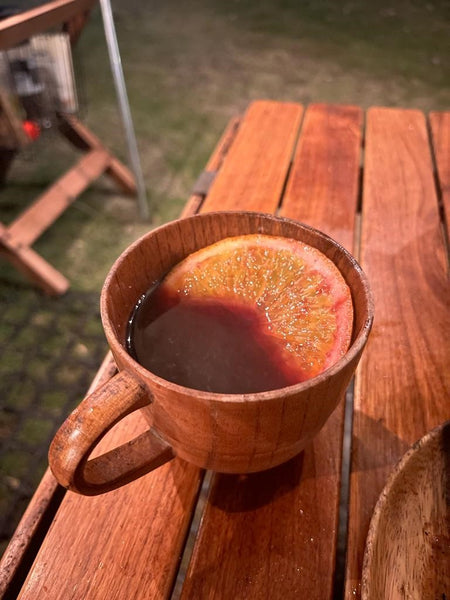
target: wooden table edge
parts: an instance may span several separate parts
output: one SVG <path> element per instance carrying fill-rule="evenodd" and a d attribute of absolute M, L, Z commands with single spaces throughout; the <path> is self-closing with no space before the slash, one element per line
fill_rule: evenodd
<path fill-rule="evenodd" d="M 26 575 L 43 540 L 55 514 L 65 495 L 66 490 L 58 484 L 51 471 L 47 468 L 5 551 L 0 561 L 0 598 L 4 597 L 7 593 L 11 593 L 16 586 L 21 586 Z M 117 369 L 112 354 L 108 352 L 93 380 L 88 390 L 87 395 L 108 381 L 115 373 Z"/>

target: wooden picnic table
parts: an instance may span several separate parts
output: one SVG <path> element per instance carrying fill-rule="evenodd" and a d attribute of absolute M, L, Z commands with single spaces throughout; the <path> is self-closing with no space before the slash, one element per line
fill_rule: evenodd
<path fill-rule="evenodd" d="M 305 108 L 295 103 L 260 101 L 252 103 L 242 118 L 231 121 L 180 217 L 206 211 L 246 209 L 282 215 L 310 224 L 338 240 L 357 257 L 371 282 L 375 303 L 375 324 L 350 391 L 315 440 L 298 457 L 270 471 L 244 476 L 208 473 L 177 459 L 123 488 L 92 498 L 61 491 L 48 470 L 1 563 L 4 595 L 24 599 L 126 599 L 168 598 L 197 599 L 358 598 L 365 541 L 374 505 L 395 464 L 413 442 L 449 417 L 448 384 L 449 367 L 448 254 L 450 193 L 450 113 L 431 113 L 393 108 L 370 108 L 366 113 L 359 107 L 317 104 Z M 135 413 L 105 437 L 100 451 L 134 437 L 145 425 Z M 92 387 L 114 374 L 115 365 L 108 355 Z"/>

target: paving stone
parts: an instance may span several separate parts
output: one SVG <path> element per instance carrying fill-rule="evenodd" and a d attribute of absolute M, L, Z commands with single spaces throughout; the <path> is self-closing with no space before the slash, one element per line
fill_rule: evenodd
<path fill-rule="evenodd" d="M 44 392 L 41 397 L 40 402 L 41 407 L 46 411 L 44 412 L 54 415 L 60 415 L 63 407 L 67 400 L 67 393 L 62 390 L 49 390 L 51 391 Z"/>
<path fill-rule="evenodd" d="M 19 372 L 23 370 L 24 364 L 24 352 L 17 349 L 10 345 L 7 350 L 3 352 L 2 359 L 0 366 L 0 376 L 5 376 L 6 374 Z"/>
<path fill-rule="evenodd" d="M 7 439 L 9 436 L 11 431 L 16 428 L 16 426 L 20 419 L 20 415 L 5 408 L 0 414 L 0 441 Z"/>
<path fill-rule="evenodd" d="M 98 294 L 72 291 L 60 298 L 48 298 L 33 289 L 0 281 L 0 305 L 3 313 L 0 323 L 0 555 L 2 554 L 47 466 L 48 446 L 56 430 L 69 413 L 82 399 L 107 350 L 107 346 L 99 317 Z"/>
<path fill-rule="evenodd" d="M 42 418 L 38 418 L 31 416 L 24 420 L 17 436 L 17 440 L 29 446 L 35 446 L 43 444 L 47 441 L 50 434 L 53 428 L 53 421 L 49 418 L 46 419 Z"/>
<path fill-rule="evenodd" d="M 3 477 L 12 476 L 21 478 L 26 473 L 30 458 L 30 451 L 24 448 L 16 450 L 13 450 L 0 456 L 0 473 Z"/>
<path fill-rule="evenodd" d="M 9 388 L 8 393 L 4 399 L 4 405 L 6 410 L 14 410 L 18 412 L 24 412 L 30 405 L 33 401 L 35 388 L 33 382 L 30 380 L 25 380 L 23 381 L 15 381 Z"/>

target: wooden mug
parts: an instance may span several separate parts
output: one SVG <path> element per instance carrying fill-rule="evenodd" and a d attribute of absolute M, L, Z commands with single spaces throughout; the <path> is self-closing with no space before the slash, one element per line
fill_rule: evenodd
<path fill-rule="evenodd" d="M 344 394 L 366 343 L 373 320 L 373 302 L 366 277 L 355 260 L 343 247 L 321 232 L 292 220 L 251 212 L 219 212 L 204 214 L 172 222 L 155 229 L 130 246 L 117 260 L 106 279 L 101 296 L 101 315 L 106 336 L 119 370 L 117 375 L 81 403 L 61 426 L 50 447 L 49 458 L 51 468 L 57 480 L 70 490 L 89 495 L 106 492 L 131 481 L 177 456 L 200 467 L 226 473 L 246 473 L 268 469 L 284 462 L 298 454 L 323 426 Z M 334 262 L 343 275 L 351 291 L 354 310 L 354 322 L 352 342 L 348 351 L 337 363 L 313 379 L 277 390 L 248 394 L 223 394 L 194 390 L 166 381 L 147 370 L 135 361 L 126 350 L 127 323 L 138 299 L 176 264 L 193 252 L 224 238 L 251 233 L 260 233 L 297 239 L 317 248 Z M 144 434 L 106 454 L 89 460 L 92 450 L 111 427 L 128 414 L 140 408 L 150 427 Z"/>

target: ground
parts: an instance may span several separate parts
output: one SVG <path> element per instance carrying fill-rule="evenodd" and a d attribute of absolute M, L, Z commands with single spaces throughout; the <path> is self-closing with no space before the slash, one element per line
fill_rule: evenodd
<path fill-rule="evenodd" d="M 71 280 L 70 292 L 60 299 L 48 299 L 34 289 L 3 260 L 0 269 L 0 293 L 2 316 L 0 323 L 0 379 L 2 411 L 0 417 L 0 517 L 1 553 L 43 472 L 49 441 L 66 414 L 80 400 L 107 349 L 99 318 L 98 301 L 102 283 L 114 259 L 132 241 L 155 226 L 177 217 L 229 117 L 242 112 L 252 99 L 267 98 L 303 102 L 326 102 L 409 107 L 425 111 L 449 109 L 450 101 L 448 16 L 445 2 L 404 0 L 368 2 L 222 0 L 179 2 L 115 0 L 113 8 L 132 113 L 137 136 L 151 214 L 149 222 L 140 221 L 135 199 L 121 195 L 105 177 L 97 181 L 36 243 L 34 248 Z M 99 8 L 95 8 L 74 52 L 80 103 L 80 117 L 122 160 L 127 161 L 127 151 L 108 60 Z M 16 158 L 0 196 L 0 222 L 8 223 L 76 159 L 77 153 L 51 130 Z"/>

